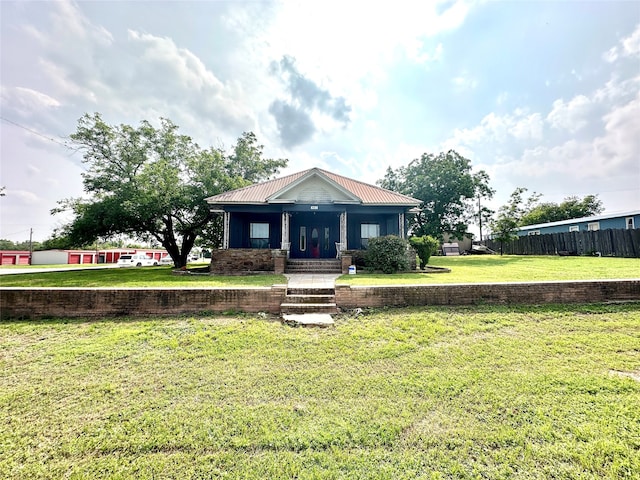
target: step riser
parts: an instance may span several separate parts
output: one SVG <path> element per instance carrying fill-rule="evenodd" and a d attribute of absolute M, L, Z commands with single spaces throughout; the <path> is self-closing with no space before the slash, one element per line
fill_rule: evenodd
<path fill-rule="evenodd" d="M 334 261 L 330 260 L 328 261 L 322 260 L 318 261 L 300 260 L 288 260 L 285 269 L 285 273 L 323 273 L 340 274 L 342 271 L 342 266 L 340 261 Z"/>
<path fill-rule="evenodd" d="M 285 299 L 285 303 L 288 304 L 335 304 L 335 295 L 287 295 Z"/>
<path fill-rule="evenodd" d="M 316 313 L 337 314 L 337 306 L 334 304 L 323 304 L 319 305 L 309 304 L 281 304 L 281 314 L 307 314 Z"/>
<path fill-rule="evenodd" d="M 297 295 L 295 296 L 302 295 L 331 295 L 331 296 L 335 295 L 335 288 L 322 288 L 304 287 L 302 288 L 287 288 L 287 295 Z"/>

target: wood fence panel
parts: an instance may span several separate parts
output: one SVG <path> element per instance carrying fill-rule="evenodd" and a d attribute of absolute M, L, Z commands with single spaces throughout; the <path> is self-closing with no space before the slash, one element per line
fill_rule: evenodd
<path fill-rule="evenodd" d="M 625 230 L 621 229 L 608 230 L 569 232 L 518 237 L 518 239 L 502 246 L 504 254 L 525 255 L 554 255 L 564 253 L 582 255 L 593 255 L 599 253 L 604 256 L 611 256 L 633 258 L 640 258 L 640 229 Z M 492 240 L 487 240 L 486 245 L 493 250 L 500 252 L 501 244 Z"/>

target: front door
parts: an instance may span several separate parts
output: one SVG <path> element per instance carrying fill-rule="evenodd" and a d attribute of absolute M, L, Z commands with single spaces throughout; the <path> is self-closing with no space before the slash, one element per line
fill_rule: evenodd
<path fill-rule="evenodd" d="M 309 216 L 301 216 L 292 221 L 292 228 L 290 233 L 291 239 L 291 256 L 294 258 L 335 258 L 336 254 L 336 248 L 335 243 L 339 241 L 339 221 L 335 220 L 330 216 L 320 215 L 311 215 Z"/>

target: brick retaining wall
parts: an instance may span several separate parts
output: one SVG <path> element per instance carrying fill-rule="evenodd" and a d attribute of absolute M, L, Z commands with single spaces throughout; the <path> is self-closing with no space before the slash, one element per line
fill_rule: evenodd
<path fill-rule="evenodd" d="M 0 316 L 4 319 L 59 317 L 63 318 L 195 314 L 205 312 L 224 312 L 228 311 L 280 313 L 280 307 L 286 295 L 286 284 L 267 287 L 192 289 L 184 288 L 167 289 L 49 288 L 32 288 L 10 287 L 0 288 Z M 501 304 L 588 303 L 611 301 L 640 301 L 640 279 L 588 281 L 476 284 L 427 285 L 397 286 L 352 286 L 341 284 L 336 285 L 336 305 L 344 309 L 395 306 Z"/>
<path fill-rule="evenodd" d="M 556 303 L 590 303 L 612 301 L 640 300 L 640 279 L 634 280 L 616 280 L 549 282 L 478 284 L 423 285 L 399 286 L 362 286 L 336 285 L 336 303 L 339 307 L 348 309 L 355 308 L 394 306 L 448 305 L 497 304 L 533 304 Z"/>
<path fill-rule="evenodd" d="M 62 317 L 100 317 L 191 314 L 206 312 L 224 312 L 228 311 L 280 313 L 280 306 L 286 296 L 286 285 L 275 285 L 270 287 L 192 289 L 113 289 L 99 288 L 91 289 L 69 288 L 0 288 L 0 317 L 4 319 Z"/>

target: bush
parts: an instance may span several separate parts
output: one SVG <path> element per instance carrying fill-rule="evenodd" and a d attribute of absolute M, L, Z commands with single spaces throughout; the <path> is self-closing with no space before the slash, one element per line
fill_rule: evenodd
<path fill-rule="evenodd" d="M 410 245 L 415 249 L 420 259 L 420 269 L 423 270 L 428 263 L 430 257 L 437 252 L 440 245 L 437 239 L 427 235 L 423 236 L 417 237 L 411 237 L 409 240 Z"/>
<path fill-rule="evenodd" d="M 367 267 L 373 270 L 379 270 L 387 274 L 395 273 L 399 271 L 409 270 L 410 264 L 407 253 L 409 249 L 409 245 L 407 241 L 396 236 L 392 235 L 382 237 L 370 238 L 367 250 Z"/>
<path fill-rule="evenodd" d="M 351 264 L 361 268 L 367 267 L 367 250 L 350 250 L 346 252 L 352 257 Z"/>

